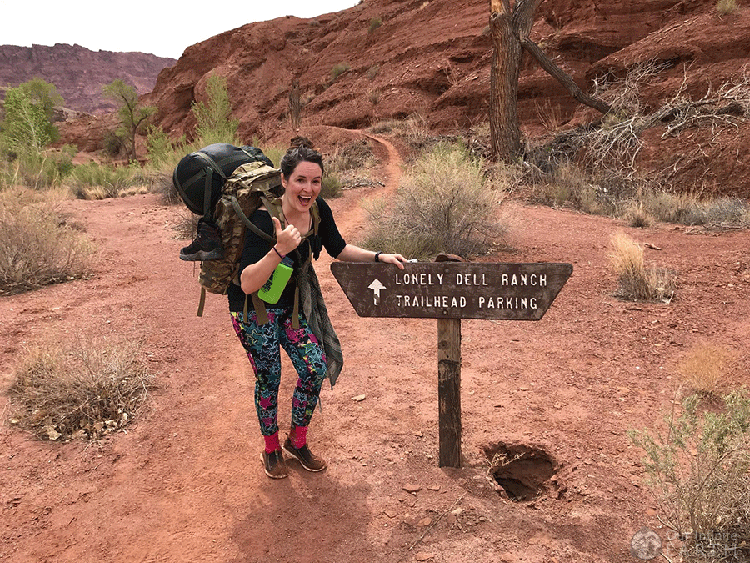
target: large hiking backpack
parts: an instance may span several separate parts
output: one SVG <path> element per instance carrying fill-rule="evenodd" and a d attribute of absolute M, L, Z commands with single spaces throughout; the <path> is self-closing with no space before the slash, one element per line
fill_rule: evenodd
<path fill-rule="evenodd" d="M 215 220 L 221 233 L 224 255 L 222 259 L 201 262 L 199 280 L 202 290 L 197 315 L 202 316 L 206 292 L 218 294 L 226 294 L 231 283 L 238 283 L 239 265 L 245 241 L 246 230 L 250 229 L 260 237 L 274 245 L 275 238 L 257 227 L 249 219 L 255 210 L 263 206 L 285 226 L 280 197 L 284 191 L 281 182 L 281 171 L 257 161 L 240 165 L 225 182 L 215 209 Z M 317 232 L 319 220 L 317 206 L 313 206 L 313 233 Z M 257 312 L 262 316 L 265 310 L 255 293 L 252 297 Z"/>
<path fill-rule="evenodd" d="M 261 162 L 272 168 L 274 164 L 263 153 L 260 149 L 248 146 L 237 147 L 226 143 L 215 143 L 183 157 L 175 169 L 172 177 L 173 183 L 183 201 L 192 212 L 202 215 L 209 220 L 213 220 L 213 211 L 220 196 L 225 181 L 240 165 L 251 162 Z"/>

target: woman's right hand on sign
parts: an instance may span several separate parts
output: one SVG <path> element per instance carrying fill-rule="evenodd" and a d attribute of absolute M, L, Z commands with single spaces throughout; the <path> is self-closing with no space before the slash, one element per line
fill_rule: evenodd
<path fill-rule="evenodd" d="M 281 224 L 278 218 L 272 216 L 272 220 L 275 228 L 276 236 L 276 247 L 281 254 L 285 255 L 292 251 L 298 247 L 302 239 L 301 235 L 297 228 L 290 224 L 286 228 L 282 228 Z"/>

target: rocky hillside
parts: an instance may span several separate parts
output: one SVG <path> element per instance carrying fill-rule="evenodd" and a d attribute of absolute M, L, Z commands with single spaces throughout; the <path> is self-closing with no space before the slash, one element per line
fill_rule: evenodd
<path fill-rule="evenodd" d="M 490 73 L 489 3 L 485 0 L 364 0 L 351 9 L 310 19 L 289 17 L 241 26 L 188 48 L 174 66 L 162 70 L 152 91 L 143 100 L 157 107 L 156 122 L 176 137 L 184 133 L 190 138 L 195 124 L 190 108 L 195 101 L 205 101 L 207 76 L 215 72 L 225 77 L 243 139 L 287 138 L 289 97 L 294 79 L 299 81 L 303 128 L 320 124 L 355 129 L 418 112 L 434 132 L 462 131 L 487 121 Z M 748 79 L 746 66 L 750 61 L 750 9 L 742 6 L 727 14 L 719 14 L 714 0 L 544 0 L 537 11 L 531 38 L 585 90 L 590 92 L 594 81 L 622 77 L 639 62 L 655 61 L 662 69 L 639 88 L 643 111 L 654 111 L 681 91 L 683 98 L 699 99 L 732 81 Z M 694 120 L 665 135 L 671 115 L 645 132 L 640 164 L 662 175 L 669 188 L 750 196 L 750 128 L 746 120 L 750 99 L 719 119 Z M 519 115 L 528 138 L 539 137 L 549 125 L 566 129 L 598 118 L 594 111 L 578 103 L 528 55 L 519 81 Z M 713 123 L 715 127 L 694 127 L 698 123 Z"/>
<path fill-rule="evenodd" d="M 39 45 L 24 47 L 0 45 L 0 87 L 14 87 L 37 76 L 54 85 L 65 101 L 66 108 L 92 114 L 101 114 L 113 111 L 114 104 L 102 96 L 102 86 L 118 78 L 134 87 L 141 95 L 150 92 L 156 83 L 156 76 L 161 70 L 174 64 L 176 60 L 143 53 L 118 53 L 106 51 L 92 51 L 77 45 L 57 44 L 51 47 Z"/>

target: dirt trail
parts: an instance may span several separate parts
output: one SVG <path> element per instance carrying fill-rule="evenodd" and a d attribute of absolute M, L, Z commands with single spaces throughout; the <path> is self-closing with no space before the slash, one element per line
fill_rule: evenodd
<path fill-rule="evenodd" d="M 329 312 L 343 344 L 345 364 L 337 387 L 323 386 L 322 411 L 315 413 L 309 439 L 330 466 L 323 474 L 308 474 L 292 464 L 290 478 L 272 482 L 262 472 L 250 367 L 228 321 L 225 297 L 209 296 L 203 319 L 195 316 L 199 292 L 192 266 L 176 259 L 185 241 L 173 238 L 177 211 L 149 195 L 116 200 L 67 202 L 64 208 L 82 222 L 101 250 L 96 277 L 0 299 L 0 389 L 7 389 L 23 346 L 54 338 L 127 335 L 141 340 L 150 366 L 160 382 L 146 411 L 131 428 L 95 444 L 37 442 L 4 425 L 0 434 L 0 560 L 16 562 L 239 562 L 425 561 L 458 563 L 535 562 L 615 562 L 628 560 L 630 537 L 643 526 L 658 527 L 650 496 L 643 486 L 639 452 L 629 446 L 626 430 L 658 422 L 676 387 L 675 366 L 692 344 L 716 340 L 739 351 L 730 383 L 747 383 L 750 291 L 749 233 L 693 234 L 666 226 L 636 231 L 609 219 L 509 202 L 513 251 L 490 257 L 497 262 L 558 261 L 574 263 L 574 274 L 546 316 L 538 323 L 475 321 L 463 322 L 463 379 L 464 469 L 437 468 L 436 327 L 432 320 L 358 318 L 329 272 L 327 257 L 316 264 Z M 616 283 L 608 265 L 608 237 L 618 229 L 664 250 L 647 252 L 647 258 L 676 270 L 681 284 L 672 305 L 623 303 L 611 297 Z M 503 440 L 542 447 L 557 461 L 556 486 L 532 502 L 514 503 L 500 496 L 486 474 L 487 464 L 480 448 Z M 386 139 L 374 139 L 383 155 L 386 187 L 350 190 L 330 203 L 344 236 L 355 243 L 364 223 L 360 200 L 394 188 L 398 180 L 397 152 Z M 293 382 L 289 363 L 285 360 L 279 424 L 285 431 Z"/>

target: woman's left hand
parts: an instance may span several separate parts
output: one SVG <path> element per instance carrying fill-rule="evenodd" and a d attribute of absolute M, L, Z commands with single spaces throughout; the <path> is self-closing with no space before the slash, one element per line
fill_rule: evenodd
<path fill-rule="evenodd" d="M 378 261 L 382 263 L 389 263 L 397 265 L 398 268 L 402 269 L 404 268 L 403 264 L 408 261 L 400 254 L 392 254 L 380 253 L 378 257 Z"/>

